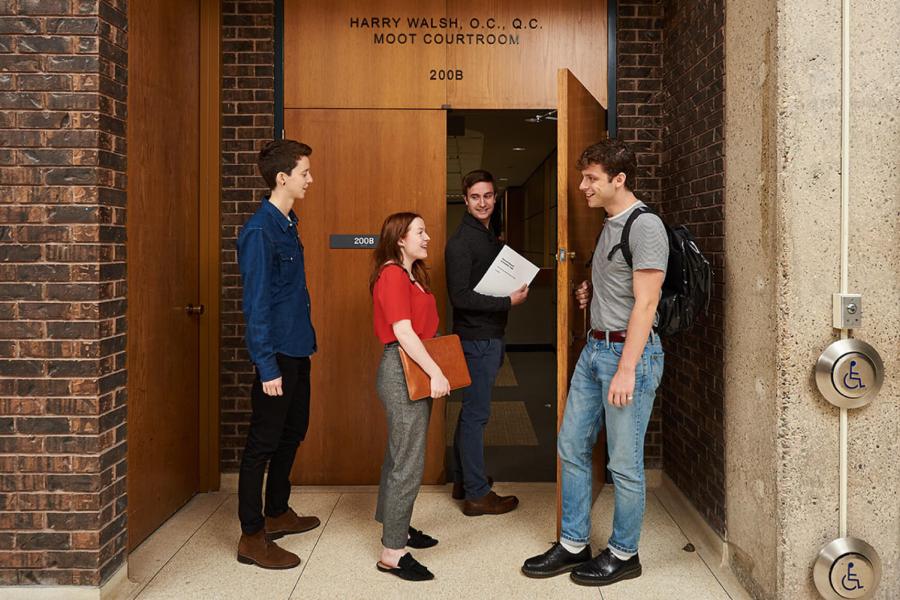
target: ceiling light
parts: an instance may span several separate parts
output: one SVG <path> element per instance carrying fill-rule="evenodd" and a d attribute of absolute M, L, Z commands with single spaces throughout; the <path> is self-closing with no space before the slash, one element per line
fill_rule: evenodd
<path fill-rule="evenodd" d="M 513 148 L 512 146 L 512 151 L 525 151 L 526 149 L 525 147 L 519 146 L 514 146 Z"/>
<path fill-rule="evenodd" d="M 545 120 L 556 121 L 557 119 L 557 110 L 551 110 L 543 114 L 539 113 L 534 115 L 535 116 L 524 118 L 525 122 L 532 123 L 540 123 Z"/>

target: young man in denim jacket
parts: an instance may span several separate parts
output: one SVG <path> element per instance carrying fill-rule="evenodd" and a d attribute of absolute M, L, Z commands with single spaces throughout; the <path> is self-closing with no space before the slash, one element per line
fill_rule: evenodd
<path fill-rule="evenodd" d="M 259 154 L 259 169 L 271 191 L 242 229 L 237 240 L 238 258 L 243 285 L 243 311 L 245 319 L 247 349 L 257 371 L 251 393 L 252 417 L 240 469 L 238 510 L 242 530 L 237 557 L 240 562 L 270 569 L 293 568 L 301 562 L 298 556 L 277 546 L 272 540 L 288 534 L 298 533 L 318 527 L 320 520 L 313 516 L 299 517 L 288 505 L 291 488 L 289 477 L 298 445 L 305 437 L 309 420 L 310 386 L 310 357 L 316 350 L 316 338 L 310 315 L 310 298 L 306 283 L 303 248 L 297 230 L 298 219 L 293 210 L 295 202 L 303 199 L 310 182 L 310 146 L 291 140 L 279 140 L 268 143 Z M 268 465 L 264 510 L 261 496 L 264 474 Z"/>

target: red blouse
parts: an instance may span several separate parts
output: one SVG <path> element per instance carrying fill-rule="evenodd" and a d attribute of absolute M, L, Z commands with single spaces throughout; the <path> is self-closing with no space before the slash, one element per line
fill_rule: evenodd
<path fill-rule="evenodd" d="M 414 331 L 421 339 L 429 339 L 436 335 L 439 324 L 435 295 L 423 291 L 411 281 L 407 272 L 402 266 L 394 264 L 383 268 L 373 288 L 373 305 L 374 329 L 377 337 L 385 344 L 397 341 L 392 328 L 393 323 L 403 320 L 410 320 Z"/>

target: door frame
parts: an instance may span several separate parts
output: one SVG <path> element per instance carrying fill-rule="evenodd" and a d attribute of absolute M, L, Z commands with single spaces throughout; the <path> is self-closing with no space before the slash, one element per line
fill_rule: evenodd
<path fill-rule="evenodd" d="M 198 237 L 199 251 L 199 302 L 206 308 L 200 319 L 199 369 L 199 421 L 198 492 L 217 491 L 220 486 L 219 451 L 219 389 L 221 260 L 220 203 L 221 194 L 220 161 L 221 129 L 220 125 L 221 49 L 221 31 L 222 9 L 219 0 L 200 0 L 200 28 L 199 45 L 200 59 L 199 88 L 200 92 L 199 225 Z"/>

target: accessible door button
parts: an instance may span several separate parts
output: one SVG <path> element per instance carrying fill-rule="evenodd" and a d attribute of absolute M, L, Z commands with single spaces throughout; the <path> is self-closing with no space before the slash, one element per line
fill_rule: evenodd
<path fill-rule="evenodd" d="M 868 599 L 873 597 L 879 585 L 881 576 L 881 561 L 879 555 L 869 544 L 857 538 L 846 537 L 834 540 L 825 546 L 820 552 L 813 569 L 813 578 L 817 589 L 822 597 L 828 600 L 855 599 Z"/>
<path fill-rule="evenodd" d="M 875 381 L 875 367 L 866 355 L 857 352 L 853 352 L 843 356 L 835 363 L 832 373 L 833 386 L 843 395 L 849 398 L 859 398 L 865 396 Z"/>
<path fill-rule="evenodd" d="M 844 598 L 861 598 L 867 596 L 874 583 L 874 570 L 868 559 L 860 554 L 851 553 L 843 556 L 834 563 L 830 577 L 833 589 Z"/>
<path fill-rule="evenodd" d="M 827 347 L 818 360 L 815 369 L 815 376 L 818 389 L 827 400 L 834 405 L 843 408 L 859 408 L 869 403 L 877 394 L 883 382 L 884 374 L 883 362 L 877 351 L 870 345 L 858 339 L 837 340 Z"/>

